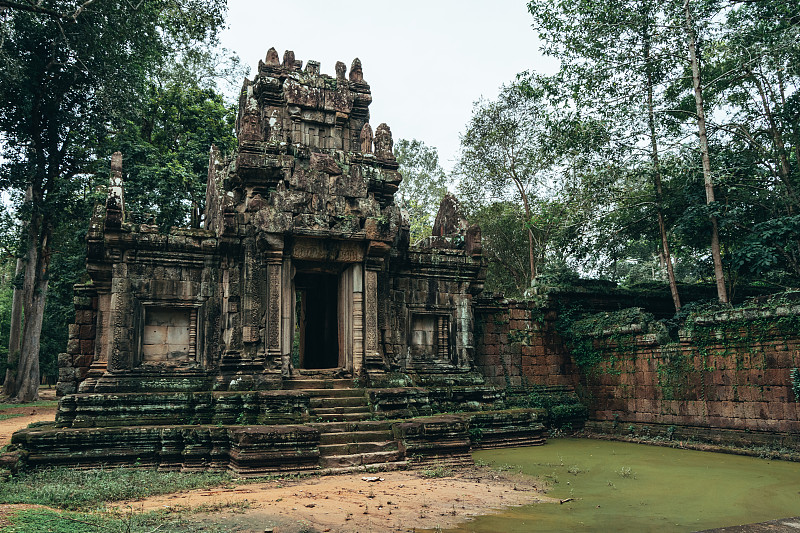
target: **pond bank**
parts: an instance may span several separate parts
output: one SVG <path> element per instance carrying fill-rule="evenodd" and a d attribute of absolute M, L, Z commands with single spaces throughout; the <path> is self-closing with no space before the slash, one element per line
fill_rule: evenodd
<path fill-rule="evenodd" d="M 781 444 L 781 437 L 775 434 L 759 435 L 739 430 L 711 428 L 697 428 L 690 434 L 675 429 L 676 426 L 651 424 L 626 424 L 624 430 L 609 423 L 589 421 L 582 430 L 573 434 L 574 437 L 635 443 L 683 449 L 740 455 L 765 459 L 778 459 L 786 461 L 800 462 L 800 451 Z M 797 436 L 791 435 L 787 439 L 794 440 Z"/>
<path fill-rule="evenodd" d="M 492 516 L 480 517 L 466 526 L 447 531 L 485 533 L 530 531 L 533 523 L 538 531 L 640 531 L 687 532 L 796 516 L 800 505 L 800 464 L 705 452 L 639 445 L 631 443 L 583 439 L 552 439 L 544 447 L 507 449 L 475 452 L 475 459 L 495 466 L 505 464 L 518 466 L 523 473 L 537 475 L 549 484 L 548 496 L 573 500 L 560 506 L 526 506 L 511 508 Z"/>

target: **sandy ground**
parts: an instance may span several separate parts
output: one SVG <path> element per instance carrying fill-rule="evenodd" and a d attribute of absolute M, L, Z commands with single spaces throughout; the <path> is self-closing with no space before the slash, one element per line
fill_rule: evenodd
<path fill-rule="evenodd" d="M 54 421 L 57 408 L 55 406 L 51 407 L 30 407 L 23 404 L 19 407 L 14 407 L 2 410 L 0 414 L 19 414 L 24 415 L 0 420 L 0 447 L 4 446 L 10 443 L 12 434 L 16 431 L 25 428 L 33 422 Z M 48 389 L 42 388 L 40 391 L 40 400 L 56 400 L 56 394 L 55 389 Z"/>
<path fill-rule="evenodd" d="M 239 532 L 260 533 L 271 527 L 275 533 L 292 533 L 309 526 L 321 532 L 412 532 L 418 529 L 446 528 L 504 507 L 539 502 L 553 504 L 559 501 L 544 495 L 535 485 L 535 480 L 527 476 L 499 473 L 486 468 L 473 467 L 457 470 L 449 477 L 425 478 L 415 471 L 398 471 L 375 474 L 351 474 L 308 478 L 289 481 L 282 480 L 242 485 L 236 487 L 193 491 L 121 503 L 120 507 L 138 511 L 169 510 L 181 513 L 199 526 L 223 525 Z M 370 477 L 379 477 L 381 481 L 368 481 Z"/>

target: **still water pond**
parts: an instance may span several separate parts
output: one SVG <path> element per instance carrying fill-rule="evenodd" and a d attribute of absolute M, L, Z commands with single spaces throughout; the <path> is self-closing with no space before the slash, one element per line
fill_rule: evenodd
<path fill-rule="evenodd" d="M 683 532 L 763 521 L 800 515 L 800 464 L 730 455 L 625 443 L 580 439 L 552 439 L 545 446 L 481 451 L 474 454 L 476 460 L 495 466 L 512 465 L 524 473 L 540 477 L 549 484 L 548 497 L 575 499 L 565 504 L 537 504 L 508 509 L 500 514 L 481 517 L 450 532 L 475 533 L 570 531 L 638 531 Z"/>

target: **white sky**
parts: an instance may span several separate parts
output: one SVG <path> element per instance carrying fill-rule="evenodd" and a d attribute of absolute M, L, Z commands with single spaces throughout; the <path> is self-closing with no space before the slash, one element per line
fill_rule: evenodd
<path fill-rule="evenodd" d="M 281 59 L 285 49 L 293 50 L 298 61 L 318 60 L 323 73 L 335 76 L 334 63 L 341 60 L 349 67 L 354 57 L 361 58 L 365 81 L 370 84 L 373 97 L 369 120 L 374 128 L 383 121 L 390 126 L 395 140 L 416 138 L 439 150 L 441 164 L 449 172 L 458 154 L 459 136 L 470 118 L 473 103 L 481 98 L 495 98 L 500 86 L 513 80 L 518 72 L 531 69 L 550 73 L 558 67 L 552 59 L 542 57 L 525 0 L 409 0 L 381 1 L 323 0 L 267 1 L 229 0 L 228 28 L 222 36 L 222 45 L 234 52 L 250 67 L 251 77 L 271 46 L 276 48 Z"/>

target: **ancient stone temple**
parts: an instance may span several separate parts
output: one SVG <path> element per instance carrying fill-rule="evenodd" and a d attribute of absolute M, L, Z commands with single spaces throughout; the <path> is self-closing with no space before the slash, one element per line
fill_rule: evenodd
<path fill-rule="evenodd" d="M 369 109 L 372 96 L 357 58 L 348 69 L 337 62 L 335 77 L 321 74 L 318 62 L 302 63 L 288 50 L 281 60 L 271 48 L 253 80 L 244 80 L 239 103 L 237 153 L 227 157 L 211 147 L 203 229 L 160 228 L 137 222 L 125 208 L 123 156 L 114 154 L 107 202 L 95 210 L 87 237 L 90 283 L 76 288 L 76 322 L 71 326 L 68 353 L 62 355 L 59 391 L 63 395 L 55 428 L 35 428 L 17 434 L 14 439 L 29 464 L 53 463 L 144 462 L 172 468 L 230 468 L 246 473 L 291 469 L 348 467 L 403 461 L 412 455 L 464 459 L 470 448 L 469 425 L 495 431 L 495 443 L 541 442 L 535 411 L 499 414 L 488 410 L 500 406 L 500 394 L 473 371 L 473 297 L 482 290 L 485 265 L 478 227 L 467 225 L 452 195 L 443 200 L 432 237 L 410 244 L 408 223 L 393 197 L 402 179 L 392 151 L 392 133 L 386 124 L 371 128 Z M 447 405 L 473 409 L 474 415 L 416 419 L 412 417 L 446 410 Z"/>

